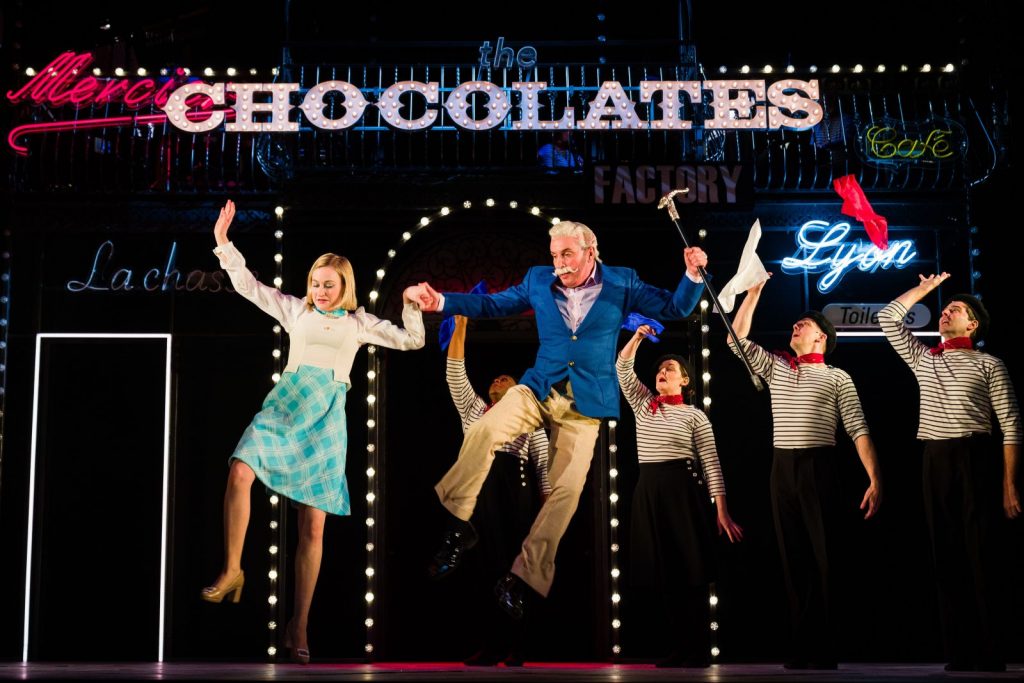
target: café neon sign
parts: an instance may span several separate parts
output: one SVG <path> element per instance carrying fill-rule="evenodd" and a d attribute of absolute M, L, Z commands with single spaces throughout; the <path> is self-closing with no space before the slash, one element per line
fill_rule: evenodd
<path fill-rule="evenodd" d="M 17 153 L 28 152 L 17 138 L 33 132 L 131 124 L 139 118 L 141 123 L 167 122 L 184 132 L 207 133 L 223 125 L 227 132 L 254 133 L 296 133 L 301 129 L 293 110 L 300 110 L 305 121 L 314 128 L 335 132 L 355 126 L 370 106 L 378 109 L 382 122 L 395 129 L 413 132 L 428 129 L 438 121 L 442 108 L 455 126 L 469 131 L 506 130 L 688 130 L 695 126 L 682 109 L 685 103 L 705 109 L 704 129 L 766 130 L 806 130 L 821 122 L 823 114 L 818 81 L 788 78 L 770 83 L 752 78 L 697 81 L 648 80 L 626 89 L 617 81 L 605 81 L 599 86 L 575 89 L 594 93 L 580 118 L 573 107 L 565 107 L 558 120 L 541 120 L 546 82 L 514 82 L 506 88 L 482 79 L 442 88 L 438 82 L 400 81 L 386 87 L 360 88 L 341 80 L 326 80 L 301 92 L 299 83 L 176 82 L 173 78 L 158 88 L 152 78 L 133 83 L 125 79 L 105 81 L 84 73 L 93 55 L 68 52 L 58 57 L 21 89 L 7 92 L 8 101 L 53 106 L 73 105 L 80 107 L 120 100 L 131 109 L 149 105 L 164 112 L 142 116 L 120 116 L 115 124 L 111 119 L 59 121 L 15 127 L 7 138 Z M 650 120 L 642 120 L 628 91 L 637 92 L 640 104 L 655 103 L 661 114 Z M 414 119 L 410 115 L 412 97 L 423 99 L 424 111 Z M 704 104 L 705 93 L 710 93 L 710 103 Z M 331 118 L 328 111 L 344 111 Z"/>
<path fill-rule="evenodd" d="M 880 269 L 887 270 L 891 268 L 902 269 L 911 263 L 918 254 L 913 240 L 890 240 L 888 248 L 883 251 L 869 241 L 865 242 L 859 240 L 845 241 L 851 229 L 849 222 L 842 222 L 831 225 L 827 221 L 811 220 L 804 224 L 797 233 L 797 253 L 781 260 L 782 271 L 789 274 L 824 273 L 817 283 L 818 292 L 825 293 L 830 291 L 853 269 L 872 273 Z"/>

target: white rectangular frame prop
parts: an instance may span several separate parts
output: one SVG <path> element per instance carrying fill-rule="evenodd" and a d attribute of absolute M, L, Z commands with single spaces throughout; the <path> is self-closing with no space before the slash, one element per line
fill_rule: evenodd
<path fill-rule="evenodd" d="M 157 661 L 164 662 L 166 598 L 168 508 L 170 449 L 171 361 L 171 345 L 172 335 L 155 333 L 40 333 L 36 335 L 30 452 L 28 510 L 26 542 L 25 587 L 23 633 L 22 662 L 28 662 L 31 600 L 32 568 L 38 424 L 40 389 L 40 373 L 42 345 L 44 340 L 55 339 L 163 339 L 165 343 L 165 371 L 164 420 L 161 531 L 161 564 L 160 571 Z"/>

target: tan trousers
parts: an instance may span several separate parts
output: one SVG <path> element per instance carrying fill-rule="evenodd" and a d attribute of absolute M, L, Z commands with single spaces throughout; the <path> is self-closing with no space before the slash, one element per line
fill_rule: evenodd
<path fill-rule="evenodd" d="M 458 518 L 467 521 L 471 518 L 480 491 L 494 459 L 494 452 L 523 433 L 530 433 L 544 425 L 550 432 L 549 480 L 552 490 L 537 516 L 519 554 L 513 564 L 512 571 L 545 598 L 550 590 L 554 575 L 557 547 L 578 505 L 599 433 L 600 420 L 584 416 L 577 412 L 571 398 L 571 385 L 567 397 L 553 391 L 542 403 L 537 400 L 531 389 L 523 385 L 517 385 L 508 390 L 504 397 L 467 430 L 457 461 L 435 487 L 442 505 Z"/>

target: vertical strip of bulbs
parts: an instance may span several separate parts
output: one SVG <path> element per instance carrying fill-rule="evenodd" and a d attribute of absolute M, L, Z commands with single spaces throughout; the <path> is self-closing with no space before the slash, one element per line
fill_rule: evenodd
<path fill-rule="evenodd" d="M 616 420 L 608 420 L 608 447 L 609 459 L 608 482 L 610 509 L 611 514 L 610 523 L 610 567 L 611 603 L 610 608 L 611 624 L 611 646 L 612 658 L 616 659 L 621 653 L 621 633 L 619 579 L 620 579 L 619 558 L 618 528 L 619 524 L 617 503 L 619 499 L 617 492 L 617 480 L 618 474 L 617 465 Z"/>
<path fill-rule="evenodd" d="M 268 625 L 268 643 L 267 653 L 270 661 L 276 661 L 278 652 L 278 624 L 282 622 L 281 613 L 282 604 L 277 597 L 282 584 L 279 580 L 281 555 L 280 550 L 284 543 L 285 508 L 277 494 L 271 493 L 268 499 L 271 507 L 269 526 L 270 530 L 268 551 L 269 557 L 269 592 L 267 597 L 269 614 Z M 275 250 L 274 255 L 275 269 L 274 285 L 279 291 L 283 284 L 283 223 L 284 207 L 278 205 L 274 210 L 277 222 L 274 234 L 275 242 Z M 280 380 L 283 367 L 282 349 L 283 345 L 283 331 L 281 325 L 275 324 L 272 329 L 274 337 L 274 343 L 272 353 L 274 370 L 272 380 L 275 384 Z"/>
<path fill-rule="evenodd" d="M 0 474 L 2 474 L 2 467 L 4 451 L 5 402 L 6 396 L 6 368 L 10 313 L 11 267 L 11 255 L 10 251 L 11 239 L 11 232 L 9 228 L 5 228 L 3 233 L 4 237 L 3 243 L 2 260 L 0 264 Z"/>
<path fill-rule="evenodd" d="M 709 314 L 709 303 L 707 299 L 701 299 L 699 305 L 701 356 L 702 403 L 705 414 L 710 415 L 711 400 L 710 393 L 710 356 L 709 337 L 710 333 Z M 718 598 L 715 585 L 712 581 L 709 587 L 709 622 L 711 648 L 710 652 L 713 662 L 721 653 L 717 643 L 718 620 L 717 615 Z M 707 235 L 707 230 L 701 229 L 698 233 L 699 239 L 703 242 Z"/>

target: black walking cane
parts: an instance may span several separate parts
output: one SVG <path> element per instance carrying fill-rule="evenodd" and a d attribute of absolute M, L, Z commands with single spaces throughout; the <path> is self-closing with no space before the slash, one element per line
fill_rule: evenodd
<path fill-rule="evenodd" d="M 763 383 L 754 370 L 744 348 L 740 345 L 738 337 L 728 317 L 721 306 L 716 292 L 709 281 L 708 275 L 704 267 L 698 265 L 698 271 L 704 283 L 708 293 L 715 307 L 718 311 L 734 343 L 757 391 L 763 391 Z M 687 189 L 676 189 L 665 195 L 659 200 L 658 208 L 666 208 L 671 219 L 678 231 L 686 248 L 691 247 L 680 224 L 679 214 L 674 202 L 674 195 L 688 191 Z"/>

